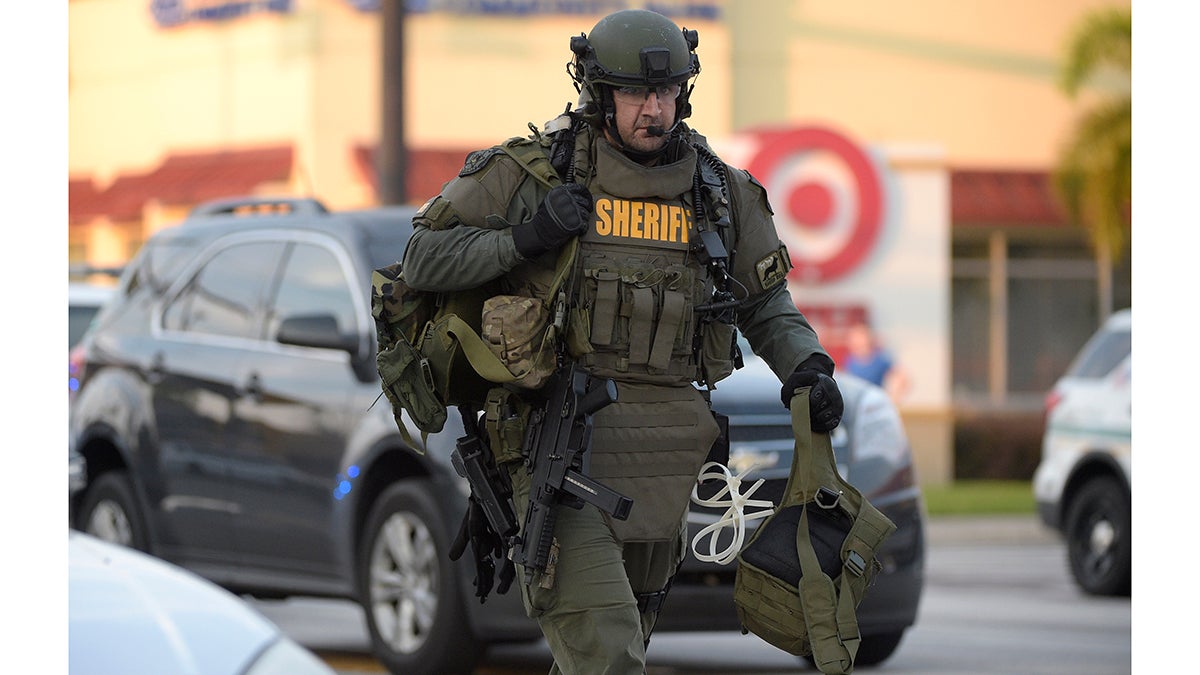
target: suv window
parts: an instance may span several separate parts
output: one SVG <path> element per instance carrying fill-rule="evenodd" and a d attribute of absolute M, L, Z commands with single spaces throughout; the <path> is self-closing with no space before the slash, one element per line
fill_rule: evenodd
<path fill-rule="evenodd" d="M 218 252 L 193 276 L 186 286 L 165 309 L 163 317 L 164 329 L 226 336 L 252 338 L 257 337 L 256 312 L 266 281 L 274 273 L 275 263 L 284 245 L 272 242 L 254 242 L 233 245 Z"/>
<path fill-rule="evenodd" d="M 304 315 L 331 315 L 336 318 L 339 331 L 344 334 L 356 332 L 357 328 L 353 296 L 350 289 L 350 283 L 336 257 L 332 251 L 324 247 L 306 243 L 297 243 L 293 247 L 285 263 L 283 276 L 268 318 L 268 335 L 274 335 L 280 322 L 286 318 Z"/>
<path fill-rule="evenodd" d="M 1100 378 L 1105 376 L 1113 370 L 1131 351 L 1131 331 L 1125 330 L 1120 330 L 1111 332 L 1100 333 L 1083 351 L 1078 359 L 1069 370 L 1067 375 L 1072 377 L 1089 378 Z"/>
<path fill-rule="evenodd" d="M 144 244 L 132 265 L 132 270 L 124 294 L 131 295 L 144 285 L 160 293 L 168 288 L 185 265 L 187 257 L 193 253 L 195 242 L 188 240 L 177 240 L 173 239 L 162 241 L 151 239 Z"/>

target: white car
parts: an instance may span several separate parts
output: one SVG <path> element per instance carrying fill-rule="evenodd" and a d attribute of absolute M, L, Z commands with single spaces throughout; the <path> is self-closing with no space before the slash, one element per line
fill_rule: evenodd
<path fill-rule="evenodd" d="M 1086 593 L 1098 595 L 1129 595 L 1131 578 L 1131 309 L 1115 312 L 1084 346 L 1067 371 L 1046 397 L 1047 414 L 1041 461 L 1034 475 L 1033 488 L 1041 518 L 1046 524 L 1061 531 L 1066 541 L 1070 570 L 1077 583 Z"/>
<path fill-rule="evenodd" d="M 69 536 L 69 669 L 72 675 L 159 675 L 166 673 L 205 675 L 335 675 L 335 671 L 290 638 L 243 600 L 192 573 L 138 551 L 71 530 Z"/>

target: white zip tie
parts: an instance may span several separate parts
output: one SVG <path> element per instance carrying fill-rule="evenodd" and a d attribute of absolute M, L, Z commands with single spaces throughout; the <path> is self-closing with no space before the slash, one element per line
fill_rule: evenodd
<path fill-rule="evenodd" d="M 739 476 L 731 473 L 729 468 L 717 462 L 708 462 L 702 466 L 691 494 L 691 501 L 698 505 L 713 508 L 727 508 L 721 518 L 700 530 L 691 542 L 692 551 L 698 560 L 726 565 L 734 561 L 742 548 L 747 522 L 770 516 L 775 510 L 773 501 L 750 499 L 751 495 L 764 483 L 765 479 L 759 479 L 744 494 L 739 492 L 742 477 L 756 467 L 752 464 L 746 467 Z M 697 490 L 699 485 L 713 480 L 722 480 L 726 483 L 711 499 L 698 498 Z M 719 553 L 715 552 L 720 532 L 724 527 L 734 527 L 733 541 Z M 700 540 L 706 536 L 710 536 L 707 554 L 700 552 Z M 744 513 L 747 507 L 762 508 L 762 510 L 749 514 Z M 728 494 L 729 499 L 720 499 Z"/>

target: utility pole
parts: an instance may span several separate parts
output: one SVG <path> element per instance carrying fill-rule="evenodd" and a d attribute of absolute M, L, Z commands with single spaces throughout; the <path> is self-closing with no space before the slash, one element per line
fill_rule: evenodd
<path fill-rule="evenodd" d="M 405 0 L 381 0 L 382 42 L 382 109 L 380 143 L 377 156 L 378 193 L 381 204 L 388 205 L 403 204 L 407 201 L 406 178 L 407 160 L 404 135 L 404 34 Z"/>

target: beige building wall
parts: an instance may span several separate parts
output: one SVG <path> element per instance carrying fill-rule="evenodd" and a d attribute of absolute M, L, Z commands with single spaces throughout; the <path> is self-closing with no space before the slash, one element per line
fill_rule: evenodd
<path fill-rule="evenodd" d="M 882 0 L 757 0 L 723 3 L 725 21 L 679 22 L 699 30 L 702 73 L 697 82 L 692 124 L 714 140 L 759 124 L 823 123 L 867 143 L 936 143 L 950 166 L 1048 167 L 1080 107 L 1059 93 L 1054 82 L 1064 45 L 1079 16 L 1096 7 L 1129 5 L 1105 0 L 915 0 L 899 3 Z M 164 30 L 154 23 L 147 0 L 89 0 L 69 2 L 69 171 L 103 180 L 119 172 L 152 168 L 172 151 L 293 143 L 297 149 L 298 187 L 340 207 L 364 205 L 372 199 L 349 155 L 354 143 L 375 143 L 379 136 L 381 15 L 361 12 L 343 0 L 296 0 L 291 14 L 258 14 L 223 22 L 195 22 Z M 541 123 L 559 112 L 575 96 L 565 72 L 569 36 L 588 30 L 598 17 L 556 15 L 509 17 L 428 12 L 408 15 L 406 30 L 406 138 L 412 147 L 473 147 L 524 133 L 527 122 Z"/>
<path fill-rule="evenodd" d="M 409 127 L 409 139 L 418 146 L 486 146 L 510 136 L 528 134 L 527 123 L 541 124 L 562 112 L 566 104 L 574 102 L 576 95 L 565 68 L 570 58 L 569 37 L 589 30 L 601 16 L 488 17 L 433 13 L 410 15 L 406 33 Z M 701 71 L 693 101 L 695 112 L 689 122 L 707 133 L 727 134 L 730 126 L 728 59 L 730 47 L 726 26 L 713 21 L 678 22 L 699 32 Z"/>
<path fill-rule="evenodd" d="M 353 146 L 377 143 L 380 131 L 382 26 L 379 14 L 359 12 L 343 0 L 296 0 L 292 13 L 252 15 L 220 23 L 196 22 L 165 29 L 154 23 L 147 0 L 91 0 L 69 4 L 69 173 L 106 182 L 117 174 L 150 170 L 172 152 L 293 144 L 296 150 L 296 191 L 317 196 L 335 209 L 370 205 L 375 198 L 353 161 Z M 590 29 L 600 16 L 489 17 L 433 12 L 408 15 L 405 33 L 406 140 L 413 147 L 454 149 L 489 145 L 514 135 L 528 134 L 527 123 L 543 124 L 576 98 L 566 70 L 570 36 Z M 723 24 L 703 21 L 689 26 L 701 31 L 705 66 L 695 100 L 693 123 L 722 135 L 729 129 L 728 36 Z"/>
<path fill-rule="evenodd" d="M 731 64 L 734 79 L 733 128 L 801 121 L 829 124 L 869 143 L 936 143 L 942 146 L 948 166 L 1047 168 L 1052 165 L 1080 106 L 1060 93 L 1055 83 L 1066 45 L 1080 18 L 1094 8 L 1131 6 L 1126 2 L 1103 0 L 911 0 L 902 3 L 886 0 L 760 0 L 738 3 L 729 11 L 734 43 Z M 1115 86 L 1101 80 L 1099 88 Z"/>

